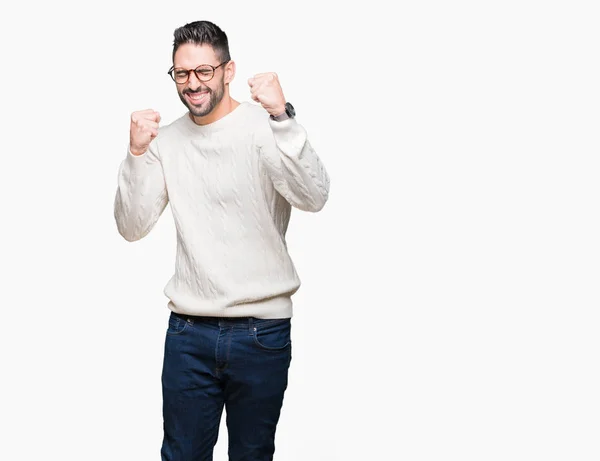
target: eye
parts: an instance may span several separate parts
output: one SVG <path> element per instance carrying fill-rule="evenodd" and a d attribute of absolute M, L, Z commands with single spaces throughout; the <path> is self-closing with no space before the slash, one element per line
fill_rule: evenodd
<path fill-rule="evenodd" d="M 201 67 L 196 70 L 200 75 L 205 76 L 209 76 L 213 73 L 212 68 L 208 67 Z"/>
<path fill-rule="evenodd" d="M 183 70 L 177 70 L 174 72 L 174 76 L 177 78 L 184 79 L 182 78 L 187 78 L 188 72 Z"/>

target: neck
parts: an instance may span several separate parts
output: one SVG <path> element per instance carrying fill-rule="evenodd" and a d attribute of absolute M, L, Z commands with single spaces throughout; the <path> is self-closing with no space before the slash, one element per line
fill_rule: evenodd
<path fill-rule="evenodd" d="M 198 125 L 206 125 L 215 122 L 228 114 L 234 110 L 240 103 L 229 96 L 228 91 L 219 103 L 210 113 L 206 115 L 201 117 L 195 116 L 190 113 L 192 120 Z"/>

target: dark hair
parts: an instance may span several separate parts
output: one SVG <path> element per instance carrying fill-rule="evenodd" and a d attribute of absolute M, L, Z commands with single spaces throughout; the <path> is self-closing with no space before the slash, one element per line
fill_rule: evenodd
<path fill-rule="evenodd" d="M 192 43 L 198 45 L 202 45 L 206 44 L 212 47 L 220 62 L 225 62 L 231 59 L 229 51 L 228 38 L 224 31 L 210 21 L 194 21 L 178 28 L 174 31 L 174 37 L 172 58 L 173 60 L 176 52 L 180 45 L 187 43 Z"/>

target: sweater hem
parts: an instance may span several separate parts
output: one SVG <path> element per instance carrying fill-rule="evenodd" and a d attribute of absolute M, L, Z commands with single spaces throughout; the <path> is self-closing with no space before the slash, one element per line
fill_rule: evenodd
<path fill-rule="evenodd" d="M 172 300 L 169 301 L 167 307 L 173 312 L 184 315 L 219 317 L 227 318 L 246 317 L 253 317 L 263 319 L 268 319 L 291 318 L 293 314 L 293 304 L 290 296 L 281 296 L 273 298 L 230 306 L 219 306 L 214 303 L 204 302 L 197 302 L 180 300 L 176 302 Z"/>

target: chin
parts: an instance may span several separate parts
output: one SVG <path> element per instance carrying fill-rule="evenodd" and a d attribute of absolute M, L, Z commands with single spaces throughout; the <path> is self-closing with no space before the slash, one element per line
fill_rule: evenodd
<path fill-rule="evenodd" d="M 203 117 L 209 115 L 212 110 L 203 110 L 199 108 L 193 107 L 194 106 L 190 107 L 188 106 L 189 111 L 190 109 L 191 114 L 197 117 Z"/>

